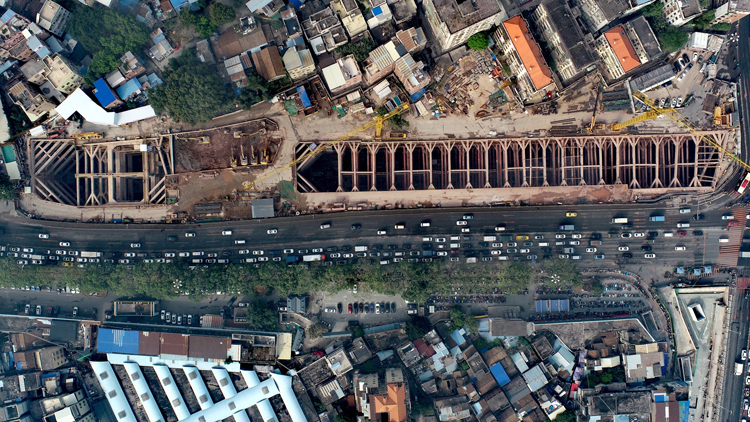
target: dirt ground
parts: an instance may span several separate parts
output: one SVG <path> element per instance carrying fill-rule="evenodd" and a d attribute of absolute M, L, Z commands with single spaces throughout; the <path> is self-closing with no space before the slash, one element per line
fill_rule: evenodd
<path fill-rule="evenodd" d="M 281 138 L 269 135 L 271 131 L 276 128 L 266 127 L 265 121 L 254 121 L 247 124 L 226 128 L 191 132 L 186 134 L 176 135 L 174 144 L 175 152 L 175 170 L 176 174 L 231 168 L 233 159 L 236 165 L 241 165 L 241 154 L 245 155 L 250 164 L 253 160 L 253 155 L 258 162 L 263 151 L 267 151 L 270 164 L 275 158 L 281 142 Z M 207 135 L 210 140 L 208 144 L 202 144 L 196 139 Z"/>

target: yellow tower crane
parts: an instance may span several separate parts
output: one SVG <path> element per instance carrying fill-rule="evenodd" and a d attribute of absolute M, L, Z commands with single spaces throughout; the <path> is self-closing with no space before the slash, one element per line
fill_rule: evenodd
<path fill-rule="evenodd" d="M 651 108 L 651 109 L 641 115 L 627 121 L 613 125 L 612 128 L 613 131 L 618 131 L 624 128 L 640 122 L 663 116 L 668 118 L 689 131 L 689 132 L 718 150 L 723 154 L 734 161 L 745 169 L 750 171 L 750 165 L 734 154 L 715 142 L 715 141 L 704 135 L 692 127 L 677 110 L 670 107 L 660 108 L 640 91 L 633 93 L 633 97 L 641 101 Z"/>
<path fill-rule="evenodd" d="M 298 158 L 267 173 L 244 185 L 246 190 L 250 190 L 260 182 L 316 155 L 321 153 L 331 146 L 335 145 L 344 141 L 359 133 L 369 129 L 375 127 L 376 131 L 375 139 L 379 140 L 381 136 L 383 127 L 385 121 L 408 110 L 409 106 L 406 102 L 384 115 L 377 116 L 371 121 L 332 141 L 319 145 L 313 149 L 309 149 Z"/>

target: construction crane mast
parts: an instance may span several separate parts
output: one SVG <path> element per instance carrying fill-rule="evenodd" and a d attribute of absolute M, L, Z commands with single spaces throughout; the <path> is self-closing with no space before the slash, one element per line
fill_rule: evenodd
<path fill-rule="evenodd" d="M 613 125 L 612 129 L 616 131 L 636 123 L 663 116 L 668 118 L 689 131 L 689 132 L 715 148 L 748 171 L 750 171 L 750 165 L 737 156 L 698 131 L 691 126 L 678 111 L 670 107 L 660 108 L 644 94 L 640 91 L 633 93 L 633 97 L 641 101 L 651 108 L 650 110 L 637 117 L 621 123 Z"/>
<path fill-rule="evenodd" d="M 313 149 L 309 149 L 298 158 L 267 173 L 246 184 L 245 189 L 250 190 L 260 182 L 316 155 L 321 153 L 331 146 L 335 145 L 348 139 L 355 135 L 371 128 L 375 127 L 376 131 L 375 139 L 379 140 L 382 133 L 382 129 L 385 121 L 408 110 L 409 106 L 406 102 L 402 104 L 383 116 L 377 116 L 371 121 L 334 140 L 317 146 Z"/>

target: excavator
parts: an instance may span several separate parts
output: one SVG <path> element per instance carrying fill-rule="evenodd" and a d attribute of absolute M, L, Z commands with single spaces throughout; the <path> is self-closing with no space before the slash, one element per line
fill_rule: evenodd
<path fill-rule="evenodd" d="M 385 121 L 397 115 L 404 113 L 409 107 L 408 103 L 403 103 L 393 110 L 381 116 L 379 115 L 374 117 L 373 120 L 360 127 L 349 132 L 332 141 L 325 143 L 319 145 L 313 149 L 309 149 L 298 158 L 267 173 L 244 185 L 245 189 L 249 190 L 257 186 L 260 182 L 302 162 L 326 150 L 327 148 L 347 140 L 357 134 L 374 127 L 376 129 L 375 140 L 381 140 L 382 132 Z"/>
<path fill-rule="evenodd" d="M 209 136 L 202 136 L 200 137 L 195 137 L 179 138 L 177 139 L 191 141 L 196 141 L 200 144 L 209 144 L 210 140 Z"/>
<path fill-rule="evenodd" d="M 77 140 L 84 139 L 100 139 L 104 136 L 103 135 L 102 133 L 94 132 L 87 132 L 83 133 L 76 133 L 71 135 L 72 138 Z"/>
<path fill-rule="evenodd" d="M 258 134 L 265 134 L 267 129 L 263 128 L 255 132 L 249 134 L 241 132 L 242 131 L 235 131 L 233 135 L 234 137 L 235 138 L 250 137 L 254 136 Z"/>

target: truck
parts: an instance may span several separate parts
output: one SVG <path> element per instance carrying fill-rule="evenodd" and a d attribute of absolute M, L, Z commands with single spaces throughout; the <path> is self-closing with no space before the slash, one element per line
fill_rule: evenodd
<path fill-rule="evenodd" d="M 436 254 L 436 252 L 432 250 L 424 250 L 422 253 L 423 256 L 435 256 Z"/>
<path fill-rule="evenodd" d="M 734 373 L 737 377 L 738 376 L 742 375 L 744 367 L 745 366 L 741 363 L 735 362 L 735 369 Z"/>
<path fill-rule="evenodd" d="M 368 250 L 368 247 L 366 246 L 355 246 L 355 252 L 364 252 Z"/>
<path fill-rule="evenodd" d="M 575 253 L 575 248 L 573 247 L 567 247 L 562 249 L 565 254 L 570 254 Z"/>
<path fill-rule="evenodd" d="M 302 259 L 303 259 L 304 262 L 308 262 L 325 260 L 325 255 L 319 254 L 314 254 L 312 255 L 304 255 Z"/>
<path fill-rule="evenodd" d="M 664 222 L 665 220 L 665 216 L 652 216 L 648 218 L 650 222 Z"/>
<path fill-rule="evenodd" d="M 475 257 L 467 257 L 466 260 L 467 263 L 475 263 L 477 262 L 477 258 Z"/>
<path fill-rule="evenodd" d="M 32 256 L 31 254 L 31 259 L 34 260 L 45 260 L 46 258 L 46 256 L 33 254 Z"/>
<path fill-rule="evenodd" d="M 559 230 L 564 231 L 571 231 L 575 230 L 575 226 L 571 224 L 560 224 L 559 226 Z"/>
<path fill-rule="evenodd" d="M 511 241 L 515 240 L 513 239 L 515 238 L 511 235 L 499 235 L 501 236 L 497 236 L 497 240 L 504 242 Z"/>
<path fill-rule="evenodd" d="M 497 240 L 497 236 L 489 235 L 491 236 L 483 236 L 483 241 L 488 242 L 494 242 Z"/>
<path fill-rule="evenodd" d="M 613 218 L 611 221 L 612 224 L 627 224 L 628 222 L 628 218 L 624 218 L 621 217 L 617 218 Z"/>
<path fill-rule="evenodd" d="M 589 242 L 590 246 L 600 246 L 602 245 L 602 241 L 600 240 L 590 240 Z"/>
<path fill-rule="evenodd" d="M 88 258 L 97 258 L 102 256 L 101 252 L 92 252 L 82 251 L 80 254 L 81 257 Z"/>
<path fill-rule="evenodd" d="M 740 251 L 740 257 L 743 258 L 750 258 L 750 251 Z"/>
<path fill-rule="evenodd" d="M 286 256 L 285 258 L 285 262 L 288 263 L 295 263 L 299 261 L 299 257 L 295 256 Z"/>

